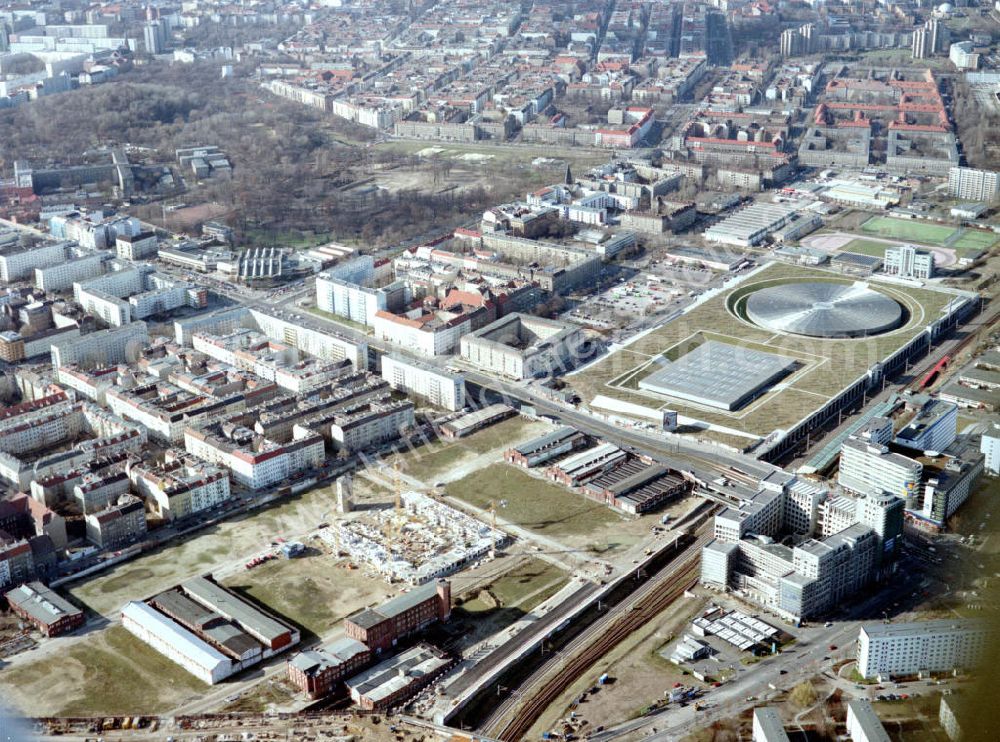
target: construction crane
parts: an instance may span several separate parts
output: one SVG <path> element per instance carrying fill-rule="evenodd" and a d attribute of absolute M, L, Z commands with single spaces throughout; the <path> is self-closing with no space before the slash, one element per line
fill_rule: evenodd
<path fill-rule="evenodd" d="M 393 466 L 393 482 L 395 495 L 394 502 L 395 508 L 397 512 L 402 511 L 402 478 L 399 469 L 399 463 L 397 459 Z"/>
<path fill-rule="evenodd" d="M 496 524 L 496 513 L 498 507 L 503 508 L 507 507 L 507 501 L 504 499 L 497 501 L 491 499 L 489 502 L 489 507 L 488 509 L 491 514 L 491 539 L 490 558 L 491 560 L 495 558 L 496 546 L 496 535 L 497 531 Z"/>

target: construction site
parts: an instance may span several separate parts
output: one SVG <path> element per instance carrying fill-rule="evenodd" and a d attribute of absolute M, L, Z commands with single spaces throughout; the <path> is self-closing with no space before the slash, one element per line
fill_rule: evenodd
<path fill-rule="evenodd" d="M 497 549 L 509 543 L 510 537 L 495 527 L 460 511 L 431 496 L 413 491 L 398 493 L 394 507 L 361 511 L 347 515 L 333 527 L 321 531 L 321 538 L 341 554 L 374 569 L 391 583 L 402 582 L 418 585 L 452 574 L 482 559 L 492 557 Z"/>

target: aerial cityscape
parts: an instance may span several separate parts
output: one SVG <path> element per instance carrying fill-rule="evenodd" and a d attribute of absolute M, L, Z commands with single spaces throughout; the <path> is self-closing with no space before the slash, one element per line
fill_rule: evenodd
<path fill-rule="evenodd" d="M 0 741 L 383 741 L 944 742 L 1000 740 L 993 710 L 1000 693 L 1000 365 L 1000 3 L 850 0 L 304 0 L 288 2 L 0 0 Z"/>

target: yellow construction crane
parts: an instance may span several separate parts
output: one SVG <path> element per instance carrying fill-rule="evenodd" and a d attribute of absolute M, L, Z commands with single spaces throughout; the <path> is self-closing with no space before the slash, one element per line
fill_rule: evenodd
<path fill-rule="evenodd" d="M 397 459 L 393 466 L 393 480 L 395 496 L 394 504 L 397 512 L 402 510 L 402 480 L 399 468 L 399 463 Z"/>

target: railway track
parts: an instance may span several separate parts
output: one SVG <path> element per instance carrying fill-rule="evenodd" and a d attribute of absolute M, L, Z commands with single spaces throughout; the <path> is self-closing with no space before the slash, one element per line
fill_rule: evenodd
<path fill-rule="evenodd" d="M 577 679 L 622 641 L 661 612 L 680 597 L 698 579 L 701 548 L 708 539 L 706 534 L 688 547 L 689 553 L 678 563 L 669 565 L 638 589 L 633 596 L 611 610 L 604 619 L 593 624 L 558 654 L 571 658 L 553 673 L 550 665 L 542 667 L 526 680 L 480 727 L 480 732 L 499 740 L 520 740 L 548 707 Z"/>

